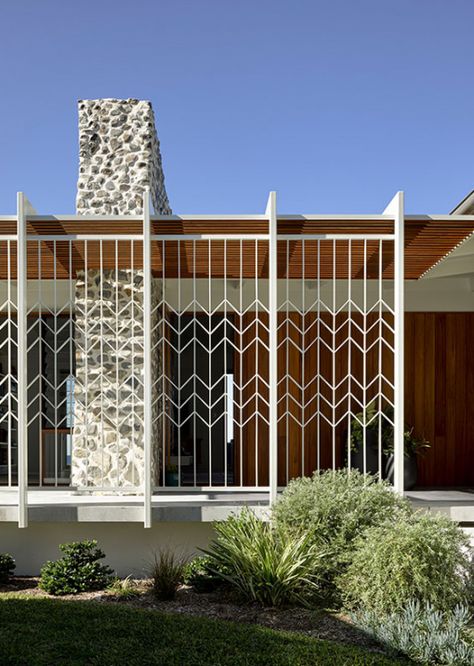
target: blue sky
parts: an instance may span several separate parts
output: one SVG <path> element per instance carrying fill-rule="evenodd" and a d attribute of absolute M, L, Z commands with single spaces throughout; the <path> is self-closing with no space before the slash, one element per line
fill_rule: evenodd
<path fill-rule="evenodd" d="M 24 190 L 40 213 L 73 213 L 77 172 L 77 98 L 134 97 L 152 100 L 155 109 L 170 201 L 175 213 L 263 213 L 268 190 L 277 189 L 279 212 L 309 213 L 380 212 L 397 189 L 404 189 L 409 213 L 445 213 L 474 187 L 474 131 L 473 40 L 474 2 L 468 0 L 53 0 L 4 0 L 0 7 L 0 213 L 14 213 L 16 190 Z"/>

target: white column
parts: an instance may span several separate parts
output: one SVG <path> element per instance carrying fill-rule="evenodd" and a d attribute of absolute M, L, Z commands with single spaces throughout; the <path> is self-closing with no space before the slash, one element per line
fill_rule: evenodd
<path fill-rule="evenodd" d="M 403 494 L 404 490 L 404 192 L 398 192 L 383 213 L 393 215 L 394 223 L 394 313 L 394 399 L 394 487 L 396 492 Z"/>
<path fill-rule="evenodd" d="M 27 291 L 27 215 L 35 212 L 25 195 L 21 191 L 17 195 L 17 336 L 17 350 L 18 354 L 17 365 L 17 373 L 18 391 L 17 395 L 18 405 L 17 420 L 18 482 L 18 527 L 23 528 L 28 527 L 28 444 L 27 423 L 28 419 L 27 408 Z"/>
<path fill-rule="evenodd" d="M 278 382 L 277 351 L 277 327 L 278 323 L 277 312 L 277 227 L 276 192 L 270 192 L 266 209 L 269 225 L 269 486 L 270 490 L 269 497 L 270 506 L 274 503 L 277 497 L 278 475 L 277 463 L 278 459 L 278 434 L 277 411 L 277 386 Z"/>
<path fill-rule="evenodd" d="M 147 187 L 143 197 L 143 260 L 144 282 L 143 312 L 144 350 L 144 372 L 143 376 L 144 382 L 144 528 L 151 528 L 152 522 L 152 508 L 151 504 L 152 496 L 152 455 L 151 451 L 152 423 L 152 385 L 151 362 L 151 238 L 150 191 Z"/>

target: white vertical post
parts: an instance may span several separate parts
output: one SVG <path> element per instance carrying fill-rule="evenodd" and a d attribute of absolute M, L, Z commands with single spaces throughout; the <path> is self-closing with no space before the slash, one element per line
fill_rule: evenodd
<path fill-rule="evenodd" d="M 18 479 L 18 527 L 23 528 L 28 527 L 28 442 L 27 423 L 28 419 L 27 408 L 27 242 L 26 238 L 27 230 L 27 215 L 36 213 L 23 193 L 19 192 L 17 196 L 17 342 L 17 352 L 18 356 L 17 363 L 18 402 L 17 423 Z"/>
<path fill-rule="evenodd" d="M 269 357 L 269 486 L 270 490 L 269 497 L 270 506 L 274 503 L 277 497 L 278 475 L 277 463 L 278 459 L 278 430 L 277 397 L 278 372 L 277 361 L 277 327 L 278 323 L 277 312 L 277 227 L 276 192 L 272 191 L 269 196 L 265 214 L 268 216 L 269 230 Z"/>
<path fill-rule="evenodd" d="M 150 190 L 146 187 L 143 198 L 143 260 L 144 282 L 143 311 L 144 369 L 143 377 L 144 381 L 144 528 L 151 528 L 152 522 L 152 453 L 151 449 L 152 429 L 152 387 L 151 364 L 151 219 Z"/>
<path fill-rule="evenodd" d="M 393 215 L 394 223 L 394 314 L 394 397 L 394 487 L 396 492 L 403 494 L 404 490 L 404 192 L 398 192 L 383 213 Z"/>

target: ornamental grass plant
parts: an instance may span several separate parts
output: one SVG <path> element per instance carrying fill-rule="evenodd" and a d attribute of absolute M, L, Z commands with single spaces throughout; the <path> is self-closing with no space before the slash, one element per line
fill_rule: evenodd
<path fill-rule="evenodd" d="M 244 509 L 241 513 L 215 525 L 216 537 L 205 552 L 208 557 L 208 569 L 240 593 L 245 599 L 269 606 L 283 606 L 288 604 L 309 605 L 320 595 L 320 572 L 323 560 L 328 552 L 312 542 L 308 535 L 298 536 L 292 535 L 284 527 L 260 520 L 251 510 Z"/>

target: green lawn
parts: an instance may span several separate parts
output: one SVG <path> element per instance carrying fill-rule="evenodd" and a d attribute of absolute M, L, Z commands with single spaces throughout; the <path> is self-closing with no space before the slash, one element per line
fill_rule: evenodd
<path fill-rule="evenodd" d="M 346 664 L 370 666 L 389 666 L 400 662 L 358 649 L 256 626 L 200 618 L 166 614 L 117 605 L 15 597 L 10 596 L 0 599 L 0 665 L 5 666 L 12 664 L 26 666 L 68 666 L 72 665 L 105 666 L 165 665 L 170 666 L 210 666 L 309 665 L 326 664 L 341 666 Z"/>

